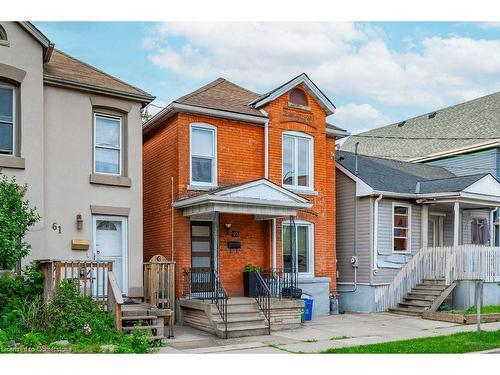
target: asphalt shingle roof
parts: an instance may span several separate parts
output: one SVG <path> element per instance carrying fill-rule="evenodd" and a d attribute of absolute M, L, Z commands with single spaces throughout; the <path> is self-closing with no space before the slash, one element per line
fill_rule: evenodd
<path fill-rule="evenodd" d="M 85 84 L 105 89 L 111 89 L 144 97 L 148 102 L 155 98 L 148 93 L 104 72 L 65 53 L 54 48 L 49 62 L 44 64 L 44 75 L 50 77 L 59 78 L 67 81 Z"/>
<path fill-rule="evenodd" d="M 500 92 L 498 92 L 463 103 L 438 110 L 406 120 L 402 126 L 397 126 L 403 122 L 396 123 L 361 133 L 361 137 L 350 136 L 342 146 L 342 150 L 353 151 L 356 142 L 360 142 L 358 150 L 361 154 L 408 160 L 433 154 L 452 150 L 474 145 L 496 139 L 500 140 Z M 377 138 L 365 138 L 370 136 L 383 137 L 398 137 L 397 139 Z M 411 139 L 413 138 L 442 138 L 440 139 Z M 428 116 L 435 112 L 435 117 Z"/>
<path fill-rule="evenodd" d="M 468 176 L 457 176 L 450 172 L 444 168 L 430 165 L 413 163 L 391 159 L 358 155 L 358 177 L 365 182 L 375 190 L 380 191 L 409 194 L 422 193 L 453 192 L 461 191 L 487 174 Z M 355 155 L 349 152 L 339 151 L 339 158 L 337 162 L 353 174 L 355 174 Z"/>
<path fill-rule="evenodd" d="M 219 78 L 214 81 L 188 94 L 181 97 L 174 101 L 175 103 L 184 104 L 207 108 L 265 117 L 260 111 L 248 105 L 260 95 L 237 85 L 223 78 Z"/>

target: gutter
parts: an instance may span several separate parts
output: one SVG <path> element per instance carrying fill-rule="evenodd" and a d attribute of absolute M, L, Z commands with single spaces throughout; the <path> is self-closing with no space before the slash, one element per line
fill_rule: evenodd
<path fill-rule="evenodd" d="M 67 87 L 84 91 L 110 95 L 113 96 L 122 98 L 131 99 L 144 103 L 148 103 L 154 100 L 155 96 L 135 94 L 103 87 L 93 85 L 79 82 L 58 77 L 47 74 L 44 74 L 43 77 L 44 83 L 51 86 L 62 87 Z"/>

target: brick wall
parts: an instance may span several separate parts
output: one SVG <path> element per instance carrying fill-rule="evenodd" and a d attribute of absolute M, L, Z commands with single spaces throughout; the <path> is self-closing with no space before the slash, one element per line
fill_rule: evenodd
<path fill-rule="evenodd" d="M 172 246 L 171 219 L 171 177 L 174 177 L 174 200 L 201 193 L 188 189 L 189 179 L 189 123 L 204 122 L 217 127 L 218 163 L 218 185 L 223 186 L 264 178 L 264 130 L 262 126 L 235 121 L 181 113 L 170 119 L 157 130 L 144 138 L 144 255 L 145 261 L 158 252 L 171 259 Z M 331 154 L 334 150 L 334 139 L 326 138 L 325 111 L 308 95 L 311 111 L 289 108 L 287 93 L 264 107 L 269 115 L 269 180 L 281 186 L 282 132 L 287 130 L 302 131 L 314 137 L 314 189 L 318 194 L 303 196 L 313 202 L 313 207 L 299 214 L 297 219 L 314 223 L 315 275 L 331 277 L 331 289 L 335 291 L 335 166 Z M 242 294 L 242 271 L 245 264 L 250 263 L 267 268 L 271 266 L 270 222 L 257 222 L 252 215 L 221 215 L 219 220 L 220 246 L 220 266 L 221 278 L 230 295 Z M 190 221 L 177 209 L 174 216 L 174 259 L 177 263 L 177 290 L 182 286 L 182 268 L 190 267 Z M 230 222 L 233 230 L 240 231 L 241 250 L 229 252 L 226 243 L 231 234 L 225 232 L 225 222 Z M 277 226 L 277 253 L 278 267 L 281 262 L 281 220 Z"/>

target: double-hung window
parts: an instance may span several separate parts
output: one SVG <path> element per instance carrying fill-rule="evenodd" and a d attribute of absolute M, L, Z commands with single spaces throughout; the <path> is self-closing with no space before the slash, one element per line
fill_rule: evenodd
<path fill-rule="evenodd" d="M 294 227 L 290 222 L 284 222 L 282 229 L 283 265 L 284 271 L 288 272 L 297 271 L 299 274 L 313 276 L 313 243 L 313 224 L 306 222 L 296 222 Z"/>
<path fill-rule="evenodd" d="M 295 132 L 287 132 L 283 134 L 282 159 L 282 178 L 283 186 L 294 189 L 303 190 L 313 190 L 313 138 L 303 133 Z"/>
<path fill-rule="evenodd" d="M 411 252 L 411 235 L 410 231 L 411 225 L 411 206 L 405 204 L 393 203 L 393 252 Z"/>
<path fill-rule="evenodd" d="M 94 172 L 98 173 L 114 175 L 122 175 L 122 118 L 105 114 L 98 113 L 94 113 Z"/>
<path fill-rule="evenodd" d="M 208 124 L 197 123 L 191 124 L 190 131 L 190 182 L 192 185 L 217 186 L 217 135 L 216 128 Z"/>
<path fill-rule="evenodd" d="M 15 87 L 7 84 L 0 83 L 0 154 L 14 155 L 15 151 L 15 122 L 16 102 Z"/>

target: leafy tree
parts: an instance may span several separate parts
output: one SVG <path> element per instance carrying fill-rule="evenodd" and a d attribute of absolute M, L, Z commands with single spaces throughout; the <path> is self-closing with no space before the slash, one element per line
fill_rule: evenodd
<path fill-rule="evenodd" d="M 29 201 L 24 198 L 27 190 L 27 185 L 22 186 L 17 183 L 14 177 L 8 178 L 0 172 L 0 269 L 13 269 L 18 261 L 30 253 L 31 245 L 23 240 L 29 228 L 37 222 L 40 217 L 35 208 L 30 207 Z"/>

